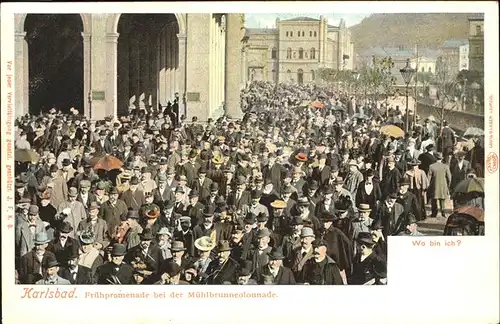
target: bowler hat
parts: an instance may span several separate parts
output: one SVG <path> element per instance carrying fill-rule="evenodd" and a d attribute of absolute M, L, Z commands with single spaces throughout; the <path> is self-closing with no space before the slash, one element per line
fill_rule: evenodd
<path fill-rule="evenodd" d="M 219 190 L 219 186 L 217 182 L 212 182 L 209 187 L 209 190 L 212 192 L 217 192 Z"/>
<path fill-rule="evenodd" d="M 443 158 L 443 156 L 441 152 L 436 152 L 435 154 L 434 152 L 434 157 L 438 160 L 444 159 Z"/>
<path fill-rule="evenodd" d="M 247 224 L 248 224 L 252 225 L 256 223 L 256 216 L 252 213 L 247 213 L 247 214 L 244 219 L 244 223 Z"/>
<path fill-rule="evenodd" d="M 184 242 L 180 241 L 173 241 L 171 247 L 171 251 L 174 252 L 184 251 L 187 249 L 184 246 Z"/>
<path fill-rule="evenodd" d="M 281 249 L 279 248 L 274 248 L 268 256 L 270 260 L 283 260 L 285 258 L 283 254 Z"/>
<path fill-rule="evenodd" d="M 267 222 L 269 218 L 265 213 L 259 213 L 257 217 L 257 222 L 261 223 L 263 222 Z"/>
<path fill-rule="evenodd" d="M 51 255 L 48 255 L 44 257 L 42 261 L 43 267 L 46 269 L 48 269 L 59 266 L 60 264 L 55 257 Z"/>
<path fill-rule="evenodd" d="M 80 183 L 80 188 L 90 188 L 91 186 L 91 182 L 88 180 L 81 180 Z"/>
<path fill-rule="evenodd" d="M 356 238 L 356 241 L 361 244 L 373 245 L 375 243 L 371 234 L 372 233 L 366 232 L 360 232 Z"/>
<path fill-rule="evenodd" d="M 199 191 L 196 189 L 192 189 L 189 193 L 188 195 L 190 198 L 195 197 L 199 197 Z"/>
<path fill-rule="evenodd" d="M 94 202 L 91 202 L 89 207 L 89 211 L 92 210 L 98 209 L 100 208 L 98 203 L 96 201 L 92 201 Z"/>
<path fill-rule="evenodd" d="M 229 242 L 226 240 L 220 240 L 217 246 L 217 252 L 221 252 L 230 251 L 231 249 Z"/>
<path fill-rule="evenodd" d="M 328 186 L 324 187 L 323 192 L 323 194 L 327 195 L 328 194 L 333 194 L 334 192 L 334 188 L 333 190 L 332 186 L 326 185 Z"/>
<path fill-rule="evenodd" d="M 33 215 L 37 215 L 39 212 L 39 207 L 36 205 L 30 205 L 28 210 L 28 214 Z"/>
<path fill-rule="evenodd" d="M 144 241 L 150 241 L 154 239 L 153 233 L 152 232 L 150 228 L 145 228 L 139 235 L 141 240 Z"/>
<path fill-rule="evenodd" d="M 371 224 L 370 229 L 371 230 L 378 230 L 383 229 L 383 226 L 381 220 L 377 220 Z"/>
<path fill-rule="evenodd" d="M 164 273 L 168 274 L 170 277 L 174 277 L 178 275 L 182 270 L 181 265 L 180 267 L 177 263 L 170 260 L 168 261 L 166 261 L 163 267 L 161 272 Z"/>
<path fill-rule="evenodd" d="M 208 236 L 203 236 L 195 240 L 194 244 L 197 249 L 201 251 L 207 252 L 213 250 L 215 246 L 215 242 Z"/>
<path fill-rule="evenodd" d="M 284 187 L 283 190 L 283 194 L 291 194 L 293 193 L 293 189 L 291 185 L 288 185 Z"/>
<path fill-rule="evenodd" d="M 214 215 L 215 211 L 215 207 L 211 205 L 207 205 L 203 210 L 203 216 L 206 217 L 212 217 Z"/>
<path fill-rule="evenodd" d="M 63 233 L 67 234 L 72 232 L 73 230 L 73 228 L 69 222 L 63 222 L 60 227 L 60 232 Z"/>
<path fill-rule="evenodd" d="M 271 234 L 270 230 L 266 228 L 264 228 L 260 229 L 257 233 L 257 238 L 270 237 L 271 235 Z"/>
<path fill-rule="evenodd" d="M 335 219 L 335 215 L 331 212 L 326 210 L 322 212 L 321 216 L 321 220 L 324 222 L 333 222 Z"/>
<path fill-rule="evenodd" d="M 409 186 L 411 184 L 410 180 L 406 177 L 402 177 L 399 182 L 400 186 L 406 186 L 404 185 Z"/>
<path fill-rule="evenodd" d="M 71 160 L 68 158 L 64 158 L 62 161 L 62 166 L 69 166 L 71 164 Z"/>
<path fill-rule="evenodd" d="M 315 237 L 313 229 L 309 227 L 305 227 L 301 229 L 301 232 L 300 237 Z"/>
<path fill-rule="evenodd" d="M 304 223 L 303 219 L 299 216 L 295 216 L 295 218 L 294 216 L 290 222 L 291 227 L 292 226 L 301 225 Z"/>
<path fill-rule="evenodd" d="M 390 193 L 388 197 L 388 198 L 392 199 L 396 199 L 398 198 L 398 194 L 394 192 L 392 193 Z"/>
<path fill-rule="evenodd" d="M 411 213 L 408 213 L 406 221 L 407 221 L 407 225 L 409 225 L 417 223 L 417 221 L 416 217 L 413 213 L 409 212 Z"/>
<path fill-rule="evenodd" d="M 262 191 L 260 190 L 252 190 L 251 195 L 251 199 L 260 199 L 262 196 Z"/>
<path fill-rule="evenodd" d="M 137 176 L 133 176 L 130 181 L 130 184 L 133 185 L 137 185 L 139 184 L 139 180 Z"/>
<path fill-rule="evenodd" d="M 115 244 L 114 244 L 111 251 L 111 255 L 114 256 L 123 256 L 125 255 L 127 251 L 126 250 L 126 246 L 122 244 L 117 243 Z"/>
<path fill-rule="evenodd" d="M 35 235 L 34 244 L 37 245 L 42 245 L 50 242 L 50 240 L 48 237 L 47 232 L 43 231 L 44 232 L 40 232 Z"/>
<path fill-rule="evenodd" d="M 252 274 L 251 268 L 247 267 L 244 267 L 240 269 L 238 273 L 238 276 L 242 277 L 251 276 Z"/>
<path fill-rule="evenodd" d="M 183 187 L 181 186 L 176 186 L 175 193 L 185 193 L 185 191 Z"/>
<path fill-rule="evenodd" d="M 313 180 L 308 184 L 307 189 L 310 190 L 317 190 L 319 187 L 318 182 L 315 180 Z"/>

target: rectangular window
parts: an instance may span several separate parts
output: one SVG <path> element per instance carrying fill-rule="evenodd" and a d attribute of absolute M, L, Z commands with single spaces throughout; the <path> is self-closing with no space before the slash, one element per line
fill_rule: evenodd
<path fill-rule="evenodd" d="M 289 32 L 287 30 L 286 35 L 287 38 L 289 36 Z"/>
<path fill-rule="evenodd" d="M 310 37 L 312 37 L 312 31 L 310 31 Z"/>
<path fill-rule="evenodd" d="M 298 33 L 298 37 L 302 36 L 301 35 L 300 30 Z"/>
<path fill-rule="evenodd" d="M 293 37 L 293 32 L 290 32 L 290 37 Z"/>

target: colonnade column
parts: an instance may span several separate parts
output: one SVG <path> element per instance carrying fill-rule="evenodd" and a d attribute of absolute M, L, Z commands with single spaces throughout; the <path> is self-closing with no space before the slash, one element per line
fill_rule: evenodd
<path fill-rule="evenodd" d="M 143 109 L 148 105 L 149 100 L 149 96 L 151 92 L 150 81 L 150 70 L 149 63 L 150 65 L 149 56 L 150 46 L 148 37 L 141 37 L 140 40 L 140 94 L 141 92 L 140 108 Z M 142 35 L 146 35 L 145 31 Z"/>
<path fill-rule="evenodd" d="M 223 101 L 225 103 L 225 70 L 226 48 L 226 15 L 224 14 L 221 19 L 220 32 L 221 30 L 221 46 L 220 44 L 221 51 L 219 55 L 220 57 L 220 62 L 219 66 L 220 76 L 221 79 L 219 85 L 220 83 L 220 101 L 222 105 Z"/>
<path fill-rule="evenodd" d="M 149 55 L 150 59 L 149 58 L 150 84 L 151 100 L 149 103 L 155 110 L 158 106 L 158 97 L 157 99 L 158 90 L 157 92 L 158 86 L 158 59 L 157 50 L 153 52 L 152 48 L 157 48 L 158 33 L 156 30 L 151 33 L 150 37 L 149 42 L 152 45 L 149 51 Z"/>
<path fill-rule="evenodd" d="M 137 37 L 132 37 L 129 41 L 129 54 L 130 52 L 129 60 L 129 80 L 130 78 L 129 87 L 129 106 L 130 108 L 134 107 L 138 107 L 139 101 L 139 77 L 138 79 L 140 69 L 139 52 L 138 40 Z"/>
<path fill-rule="evenodd" d="M 173 102 L 174 97 L 176 90 L 176 77 L 177 79 L 176 70 L 176 54 L 177 44 L 176 46 L 177 40 L 176 34 L 174 31 L 174 27 L 172 23 L 169 29 L 169 47 L 171 67 L 170 74 L 170 83 L 169 96 L 169 100 Z"/>
<path fill-rule="evenodd" d="M 177 34 L 178 44 L 178 65 L 177 70 L 178 68 L 177 78 L 178 90 L 180 99 L 179 106 L 179 115 L 186 115 L 186 108 L 185 104 L 186 88 L 186 46 L 187 38 L 185 34 Z"/>
<path fill-rule="evenodd" d="M 108 33 L 106 41 L 107 45 L 107 49 L 108 55 L 106 64 L 107 64 L 107 91 L 106 102 L 107 100 L 106 108 L 107 110 L 106 115 L 111 115 L 115 117 L 117 116 L 117 77 L 117 48 L 119 33 Z"/>
<path fill-rule="evenodd" d="M 26 32 L 15 32 L 15 59 L 14 63 L 15 75 L 14 73 L 15 91 L 16 94 L 22 94 L 22 96 L 19 95 L 15 95 L 15 116 L 18 117 L 23 115 L 29 112 L 29 60 L 28 45 L 26 39 Z"/>
<path fill-rule="evenodd" d="M 90 110 L 89 95 L 91 95 L 90 91 L 91 91 L 90 85 L 91 75 L 91 68 L 90 64 L 91 60 L 91 54 L 90 50 L 91 44 L 91 33 L 85 33 L 81 33 L 83 40 L 83 103 L 84 107 L 83 108 L 83 112 L 84 116 L 90 116 Z M 75 107 L 76 109 L 81 108 L 79 107 Z"/>
<path fill-rule="evenodd" d="M 167 28 L 165 27 L 159 32 L 159 50 L 158 48 L 159 56 L 159 75 L 158 79 L 159 85 L 158 90 L 159 88 L 159 101 L 162 106 L 166 106 L 167 101 L 166 96 L 166 77 L 167 73 L 166 48 L 166 32 Z"/>
<path fill-rule="evenodd" d="M 117 110 L 118 114 L 127 114 L 128 104 L 129 106 L 129 101 L 133 94 L 130 93 L 129 82 L 130 84 L 130 72 L 129 68 L 130 52 L 130 44 L 129 46 L 130 38 L 126 35 L 122 35 L 119 39 L 118 45 L 118 49 L 120 54 L 120 59 L 118 63 L 118 74 L 120 77 L 120 81 L 117 85 L 119 95 L 118 102 Z"/>

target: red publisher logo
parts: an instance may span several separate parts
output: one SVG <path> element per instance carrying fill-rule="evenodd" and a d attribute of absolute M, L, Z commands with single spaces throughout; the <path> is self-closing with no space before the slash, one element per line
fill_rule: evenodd
<path fill-rule="evenodd" d="M 486 162 L 486 167 L 489 173 L 494 173 L 497 171 L 498 167 L 498 157 L 496 153 L 494 152 L 490 152 L 487 157 Z"/>

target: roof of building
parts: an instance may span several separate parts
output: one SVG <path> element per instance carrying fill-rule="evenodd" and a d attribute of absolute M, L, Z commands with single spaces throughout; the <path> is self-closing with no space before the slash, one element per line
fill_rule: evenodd
<path fill-rule="evenodd" d="M 329 28 L 339 28 L 339 26 L 329 25 L 326 26 Z"/>
<path fill-rule="evenodd" d="M 309 17 L 301 16 L 302 17 L 297 17 L 289 19 L 283 20 L 284 21 L 319 21 L 321 20 Z"/>
<path fill-rule="evenodd" d="M 484 20 L 484 13 L 475 13 L 471 15 L 468 18 L 468 20 Z"/>
<path fill-rule="evenodd" d="M 263 35 L 276 34 L 278 33 L 278 29 L 274 28 L 246 28 L 245 31 L 245 36 L 254 35 Z"/>
<path fill-rule="evenodd" d="M 468 44 L 468 40 L 466 39 L 457 39 L 453 40 L 447 40 L 440 46 L 443 48 L 455 48 Z"/>

